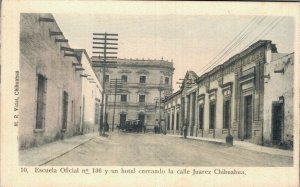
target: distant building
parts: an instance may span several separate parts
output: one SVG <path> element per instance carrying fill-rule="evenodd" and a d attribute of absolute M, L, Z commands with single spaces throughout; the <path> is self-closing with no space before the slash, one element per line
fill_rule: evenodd
<path fill-rule="evenodd" d="M 166 127 L 167 132 L 173 134 L 183 134 L 184 124 L 188 130 L 188 136 L 193 136 L 225 139 L 229 132 L 236 139 L 263 145 L 283 146 L 291 148 L 293 145 L 293 95 L 294 69 L 293 54 L 281 54 L 277 52 L 276 46 L 269 41 L 258 41 L 240 53 L 235 55 L 220 65 L 205 74 L 199 76 L 191 70 L 187 72 L 180 90 L 172 94 L 164 100 Z"/>
<path fill-rule="evenodd" d="M 117 68 L 111 68 L 107 70 L 105 79 L 106 87 L 106 93 L 108 97 L 107 110 L 107 121 L 111 129 L 114 121 L 114 128 L 118 125 L 125 122 L 127 120 L 131 120 L 140 119 L 147 127 L 147 129 L 153 129 L 155 125 L 158 125 L 159 117 L 159 99 L 169 95 L 172 91 L 172 81 L 174 68 L 173 67 L 173 62 L 162 60 L 153 60 L 131 59 L 117 59 Z M 111 85 L 113 79 L 119 79 L 122 83 L 122 90 L 116 93 L 115 115 L 113 116 L 115 93 L 113 85 Z M 97 73 L 98 78 L 102 81 L 102 68 L 94 67 L 94 69 Z M 93 60 L 97 60 L 97 58 L 93 58 Z"/>
<path fill-rule="evenodd" d="M 52 14 L 21 14 L 20 27 L 20 100 L 19 104 L 20 108 L 19 121 L 19 145 L 21 149 L 39 145 L 64 138 L 92 131 L 96 129 L 97 119 L 95 115 L 99 109 L 99 105 L 102 88 L 93 71 L 89 62 L 89 58 L 84 50 L 74 50 L 68 45 L 68 41 L 63 34 L 56 22 Z"/>

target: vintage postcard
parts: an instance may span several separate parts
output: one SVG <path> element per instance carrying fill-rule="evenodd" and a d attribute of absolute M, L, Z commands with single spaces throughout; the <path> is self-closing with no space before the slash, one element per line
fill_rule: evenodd
<path fill-rule="evenodd" d="M 299 186 L 299 181 L 299 55 L 299 5 L 294 3 L 184 2 L 59 1 L 4 1 L 1 8 L 1 186 L 182 186 Z"/>

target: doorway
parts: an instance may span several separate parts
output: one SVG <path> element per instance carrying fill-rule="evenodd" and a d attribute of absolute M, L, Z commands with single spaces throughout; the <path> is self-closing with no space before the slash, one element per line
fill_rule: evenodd
<path fill-rule="evenodd" d="M 225 102 L 224 100 L 223 111 L 223 129 L 229 129 L 230 119 L 230 100 L 226 100 Z"/>
<path fill-rule="evenodd" d="M 176 130 L 179 130 L 179 112 L 177 112 L 176 115 Z"/>
<path fill-rule="evenodd" d="M 253 109 L 252 102 L 252 95 L 248 95 L 250 96 L 246 96 L 244 102 L 244 108 L 245 106 L 244 111 L 244 139 L 251 139 L 252 135 L 252 113 Z"/>
<path fill-rule="evenodd" d="M 144 125 L 145 119 L 145 114 L 141 113 L 139 114 L 138 115 L 138 121 L 139 119 L 142 123 L 142 125 Z"/>
<path fill-rule="evenodd" d="M 283 139 L 283 135 L 284 122 L 284 118 L 283 103 L 275 102 L 277 103 L 273 103 L 272 110 L 272 140 L 274 145 L 278 145 L 278 144 L 282 143 Z"/>
<path fill-rule="evenodd" d="M 215 109 L 215 105 L 216 107 L 215 103 L 211 102 L 213 103 L 210 103 L 210 107 L 209 110 L 210 108 L 209 113 L 209 129 L 215 129 L 215 111 L 216 113 Z"/>
<path fill-rule="evenodd" d="M 126 114 L 120 114 L 120 126 L 121 126 L 125 125 L 126 119 Z"/>
<path fill-rule="evenodd" d="M 66 130 L 67 128 L 68 111 L 68 93 L 64 91 L 63 94 L 63 118 L 62 123 L 63 121 L 62 126 L 62 130 Z"/>
<path fill-rule="evenodd" d="M 199 129 L 203 129 L 204 125 L 204 106 L 200 105 L 199 108 Z"/>

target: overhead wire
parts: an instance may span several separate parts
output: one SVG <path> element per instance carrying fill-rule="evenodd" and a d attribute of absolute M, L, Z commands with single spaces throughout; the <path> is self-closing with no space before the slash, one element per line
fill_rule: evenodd
<path fill-rule="evenodd" d="M 273 21 L 273 22 L 267 26 L 263 32 L 259 34 L 247 45 L 245 47 L 243 50 L 244 50 L 255 41 L 260 40 L 258 39 L 262 39 L 270 32 L 281 22 L 286 18 L 284 17 L 280 17 L 282 18 L 278 18 L 274 20 Z"/>
<path fill-rule="evenodd" d="M 220 58 L 221 58 L 225 55 L 230 51 L 231 51 L 249 35 L 255 28 L 256 24 L 260 24 L 265 18 L 265 17 L 260 18 L 256 16 L 248 24 L 227 44 L 225 48 L 224 48 L 211 60 L 203 67 L 202 67 L 200 71 L 204 72 L 210 68 L 218 62 Z"/>
<path fill-rule="evenodd" d="M 255 24 L 258 24 L 246 33 L 237 41 L 227 50 L 226 51 L 223 55 L 216 60 L 210 67 L 216 64 L 218 64 L 234 51 L 238 46 L 244 42 L 249 35 L 253 32 L 256 27 L 262 23 L 262 21 L 267 17 L 264 17 Z M 206 68 L 208 69 L 205 69 L 206 72 L 209 68 Z"/>
<path fill-rule="evenodd" d="M 250 46 L 253 42 L 264 37 L 271 31 L 282 21 L 283 21 L 284 17 L 280 17 L 282 18 L 276 18 L 263 29 L 263 31 L 258 34 L 253 40 L 246 45 L 244 46 L 246 46 L 243 50 Z M 231 49 L 227 50 L 222 56 L 207 68 L 204 71 L 204 72 L 208 70 L 211 67 L 216 64 L 218 63 L 216 62 L 221 62 L 237 47 L 242 43 L 242 40 L 244 40 L 246 36 L 241 38 L 240 37 L 240 42 L 236 43 L 236 45 L 232 46 Z M 263 20 L 261 20 L 256 24 L 260 24 Z"/>
<path fill-rule="evenodd" d="M 218 54 L 212 59 L 203 67 L 199 70 L 201 70 L 205 68 L 209 65 L 210 65 L 210 62 L 212 62 L 220 55 L 227 49 L 225 48 L 228 48 L 232 43 L 233 42 L 251 25 L 252 22 L 256 21 L 256 18 L 258 17 L 254 17 L 250 22 L 250 23 L 245 26 L 247 27 L 245 27 L 231 40 Z"/>

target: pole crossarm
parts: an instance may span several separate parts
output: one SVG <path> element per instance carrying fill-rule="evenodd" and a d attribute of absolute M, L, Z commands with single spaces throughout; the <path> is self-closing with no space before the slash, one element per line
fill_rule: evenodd
<path fill-rule="evenodd" d="M 118 41 L 118 39 L 116 38 L 105 38 L 107 39 L 103 38 L 97 38 L 95 37 L 92 39 L 97 40 L 105 40 L 105 41 L 109 40 L 114 41 Z"/>
<path fill-rule="evenodd" d="M 104 52 L 100 51 L 94 51 L 91 53 L 98 54 L 104 54 Z M 105 54 L 119 54 L 116 52 L 105 52 Z"/>
<path fill-rule="evenodd" d="M 101 42 L 93 42 L 93 44 L 98 44 L 105 45 L 105 43 Z M 118 43 L 106 43 L 106 45 L 118 45 Z"/>
<path fill-rule="evenodd" d="M 102 35 L 111 36 L 118 36 L 118 34 L 112 33 L 93 33 L 93 35 L 101 35 L 104 36 Z"/>
<path fill-rule="evenodd" d="M 91 48 L 98 49 L 117 49 L 119 48 L 113 47 L 98 47 L 94 46 Z"/>

